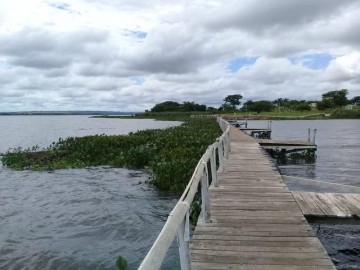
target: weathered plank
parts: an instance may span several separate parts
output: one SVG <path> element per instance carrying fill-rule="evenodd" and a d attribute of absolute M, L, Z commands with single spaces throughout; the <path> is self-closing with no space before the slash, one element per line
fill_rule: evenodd
<path fill-rule="evenodd" d="M 303 192 L 292 192 L 293 195 L 302 211 L 304 215 L 308 216 L 323 217 L 331 217 L 346 218 L 356 216 L 360 217 L 360 202 L 356 198 L 357 194 L 331 193 L 325 193 Z"/>

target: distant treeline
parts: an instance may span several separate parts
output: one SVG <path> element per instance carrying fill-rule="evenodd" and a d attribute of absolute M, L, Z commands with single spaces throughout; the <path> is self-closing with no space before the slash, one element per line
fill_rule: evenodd
<path fill-rule="evenodd" d="M 209 112 L 213 113 L 222 112 L 257 112 L 255 113 L 278 111 L 309 111 L 313 110 L 330 111 L 337 109 L 341 109 L 348 104 L 356 105 L 355 106 L 360 104 L 360 96 L 353 97 L 352 99 L 348 99 L 347 96 L 349 92 L 347 89 L 341 89 L 327 92 L 322 95 L 322 101 L 292 100 L 285 98 L 279 98 L 273 101 L 265 100 L 256 101 L 248 100 L 241 105 L 240 100 L 244 97 L 240 94 L 229 95 L 223 99 L 223 103 L 219 108 L 209 107 L 203 104 L 198 104 L 194 102 L 186 102 L 180 103 L 173 101 L 166 101 L 155 105 L 150 111 L 153 112 Z"/>

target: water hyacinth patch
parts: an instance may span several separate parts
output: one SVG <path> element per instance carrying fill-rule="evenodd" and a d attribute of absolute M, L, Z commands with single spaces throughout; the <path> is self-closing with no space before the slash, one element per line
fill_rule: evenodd
<path fill-rule="evenodd" d="M 176 192 L 181 192 L 189 180 L 198 161 L 207 148 L 222 133 L 215 119 L 203 119 L 189 118 L 180 126 L 163 129 L 156 129 L 140 131 L 128 135 L 114 136 L 100 135 L 80 137 L 71 137 L 55 142 L 45 149 L 32 148 L 28 149 L 18 149 L 6 152 L 2 159 L 3 164 L 15 170 L 29 169 L 36 170 L 49 170 L 69 168 L 80 168 L 90 166 L 108 166 L 142 169 L 146 168 L 151 173 L 151 181 L 162 190 L 170 190 Z"/>

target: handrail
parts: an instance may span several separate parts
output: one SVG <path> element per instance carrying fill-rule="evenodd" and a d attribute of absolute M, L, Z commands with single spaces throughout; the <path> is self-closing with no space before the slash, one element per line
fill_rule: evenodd
<path fill-rule="evenodd" d="M 201 183 L 202 209 L 202 222 L 211 222 L 210 217 L 208 192 L 209 184 L 209 174 L 212 178 L 212 185 L 217 188 L 217 170 L 222 172 L 224 159 L 227 158 L 230 151 L 230 124 L 223 119 L 217 116 L 217 121 L 223 133 L 214 144 L 210 145 L 199 161 L 190 180 L 178 202 L 170 214 L 162 230 L 148 253 L 139 267 L 138 270 L 156 270 L 160 269 L 167 252 L 177 235 L 179 247 L 181 270 L 191 269 L 190 260 L 190 251 L 189 247 L 190 239 L 190 228 L 189 224 L 190 206 L 198 190 L 199 183 Z M 219 166 L 217 169 L 216 158 L 218 154 Z M 210 162 L 210 168 L 206 165 Z"/>

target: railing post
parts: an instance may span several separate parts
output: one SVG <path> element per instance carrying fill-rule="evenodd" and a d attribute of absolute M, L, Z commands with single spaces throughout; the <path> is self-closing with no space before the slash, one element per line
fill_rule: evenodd
<path fill-rule="evenodd" d="M 218 171 L 221 172 L 224 170 L 224 166 L 223 151 L 223 141 L 220 141 L 219 139 L 218 149 L 219 165 Z"/>
<path fill-rule="evenodd" d="M 313 143 L 315 143 L 315 141 L 317 129 L 313 129 Z"/>
<path fill-rule="evenodd" d="M 229 156 L 228 149 L 228 137 L 226 136 L 225 135 L 223 140 L 224 144 L 224 156 L 227 160 Z"/>
<path fill-rule="evenodd" d="M 210 161 L 212 177 L 212 181 L 214 186 L 217 187 L 218 187 L 217 173 L 216 170 L 216 150 L 214 146 L 212 149 L 212 151 L 210 157 Z"/>
<path fill-rule="evenodd" d="M 310 142 L 310 132 L 311 132 L 310 128 L 308 128 L 308 142 Z"/>
<path fill-rule="evenodd" d="M 226 150 L 225 152 L 225 156 L 227 160 L 229 158 L 229 154 L 231 151 L 231 145 L 230 132 L 229 132 L 225 134 L 226 141 L 226 145 L 224 146 Z"/>
<path fill-rule="evenodd" d="M 204 223 L 209 223 L 211 222 L 210 217 L 210 203 L 208 193 L 208 173 L 206 163 L 205 166 L 202 177 L 201 182 L 201 187 L 202 207 L 202 212 L 203 216 L 202 219 Z"/>
<path fill-rule="evenodd" d="M 190 235 L 189 214 L 189 209 L 185 217 L 181 223 L 177 232 L 177 237 L 179 249 L 180 260 L 181 270 L 191 270 L 190 249 Z"/>

